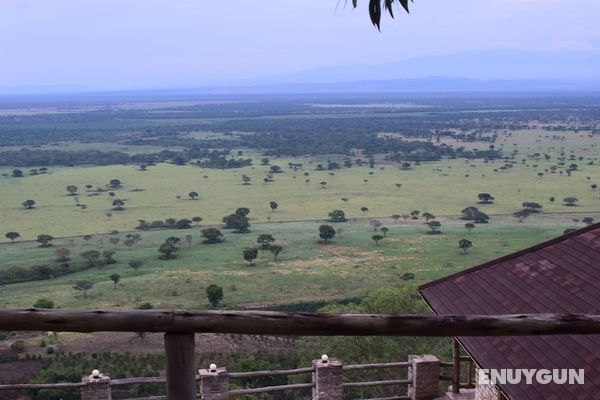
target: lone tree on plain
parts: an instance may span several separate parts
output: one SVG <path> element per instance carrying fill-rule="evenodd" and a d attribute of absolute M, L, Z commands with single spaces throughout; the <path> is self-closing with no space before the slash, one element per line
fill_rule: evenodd
<path fill-rule="evenodd" d="M 6 239 L 7 238 L 13 242 L 18 238 L 20 237 L 20 234 L 17 232 L 7 232 L 5 235 Z"/>
<path fill-rule="evenodd" d="M 92 289 L 95 284 L 94 282 L 85 280 L 81 280 L 83 281 L 78 281 L 74 284 L 73 289 L 77 290 L 82 292 L 84 297 L 87 297 L 87 291 L 91 289 Z"/>
<path fill-rule="evenodd" d="M 377 220 L 375 219 L 370 221 L 370 224 L 374 231 L 376 231 L 384 224 L 379 220 Z"/>
<path fill-rule="evenodd" d="M 243 185 L 250 185 L 251 179 L 250 177 L 246 175 L 242 175 L 242 179 Z"/>
<path fill-rule="evenodd" d="M 571 196 L 569 197 L 565 197 L 563 200 L 564 204 L 567 206 L 576 206 L 576 204 L 579 200 L 576 198 Z"/>
<path fill-rule="evenodd" d="M 109 183 L 109 186 L 112 188 L 116 189 L 121 187 L 122 186 L 122 182 L 118 179 L 111 179 Z"/>
<path fill-rule="evenodd" d="M 76 195 L 78 191 L 78 187 L 74 185 L 69 185 L 66 187 L 66 191 L 72 196 Z"/>
<path fill-rule="evenodd" d="M 52 240 L 54 239 L 53 236 L 46 234 L 40 234 L 39 236 L 38 234 L 36 241 L 41 244 L 40 245 L 39 247 L 48 247 L 52 246 Z"/>
<path fill-rule="evenodd" d="M 199 196 L 197 192 L 193 191 L 191 193 L 190 191 L 188 195 L 191 200 L 197 200 L 198 196 Z"/>
<path fill-rule="evenodd" d="M 592 225 L 594 221 L 594 218 L 590 217 L 584 217 L 582 220 L 582 222 L 589 226 L 590 225 Z"/>
<path fill-rule="evenodd" d="M 197 224 L 195 225 L 199 225 L 199 224 L 203 219 L 202 217 L 198 216 L 193 216 L 191 220 L 195 223 Z"/>
<path fill-rule="evenodd" d="M 158 257 L 164 260 L 168 260 L 176 258 L 176 252 L 179 251 L 179 244 L 181 239 L 177 237 L 170 237 L 165 240 L 165 242 L 159 247 L 158 251 L 162 254 Z"/>
<path fill-rule="evenodd" d="M 480 193 L 478 194 L 479 204 L 493 204 L 494 197 L 491 194 L 487 193 Z"/>
<path fill-rule="evenodd" d="M 23 202 L 22 205 L 25 209 L 32 209 L 35 207 L 36 203 L 34 200 L 28 199 Z"/>
<path fill-rule="evenodd" d="M 277 260 L 278 255 L 283 251 L 283 246 L 282 246 L 278 244 L 273 244 L 269 246 L 268 250 L 270 251 L 274 258 L 273 259 L 274 262 L 278 261 Z"/>
<path fill-rule="evenodd" d="M 119 199 L 115 199 L 112 203 L 113 209 L 115 211 L 123 211 L 124 209 L 125 203 L 123 200 Z"/>
<path fill-rule="evenodd" d="M 243 256 L 244 260 L 248 262 L 250 266 L 254 266 L 254 261 L 258 256 L 258 249 L 256 248 L 247 248 L 243 250 Z"/>
<path fill-rule="evenodd" d="M 470 240 L 466 239 L 461 239 L 459 242 L 459 247 L 463 252 L 463 254 L 466 254 L 468 249 L 471 247 L 472 247 L 472 243 Z"/>
<path fill-rule="evenodd" d="M 428 212 L 426 212 L 421 215 L 425 218 L 426 222 L 426 223 L 433 219 L 435 219 L 435 215 L 432 214 Z"/>
<path fill-rule="evenodd" d="M 377 246 L 379 246 L 379 242 L 384 239 L 384 236 L 377 234 L 376 234 L 372 236 L 372 240 L 374 240 Z"/>
<path fill-rule="evenodd" d="M 118 288 L 117 287 L 117 285 L 120 281 L 120 275 L 115 273 L 110 276 L 110 278 L 114 285 L 114 289 Z"/>
<path fill-rule="evenodd" d="M 441 225 L 442 225 L 439 221 L 433 220 L 432 220 L 427 223 L 427 224 L 430 230 L 428 233 L 433 234 L 437 234 L 441 233 Z"/>
<path fill-rule="evenodd" d="M 328 243 L 329 241 L 330 240 L 334 238 L 336 234 L 336 230 L 330 225 L 321 225 L 319 228 L 319 237 L 325 242 L 323 243 Z"/>
<path fill-rule="evenodd" d="M 213 307 L 217 307 L 223 298 L 223 288 L 217 285 L 213 284 L 210 284 L 206 289 L 206 295 L 208 300 Z"/>
<path fill-rule="evenodd" d="M 523 208 L 529 211 L 530 212 L 537 212 L 543 208 L 544 207 L 540 204 L 536 202 L 531 202 L 527 201 L 522 203 Z"/>
<path fill-rule="evenodd" d="M 388 232 L 389 232 L 389 228 L 385 227 L 382 227 L 381 230 L 382 234 L 383 232 L 384 237 L 386 237 Z"/>
<path fill-rule="evenodd" d="M 215 228 L 206 228 L 208 229 L 203 229 L 201 233 L 202 237 L 204 237 L 203 243 L 206 244 L 214 244 L 223 242 L 223 235 L 219 229 Z"/>
<path fill-rule="evenodd" d="M 519 221 L 519 223 L 521 223 L 527 218 L 531 215 L 531 211 L 528 209 L 523 209 L 513 213 L 513 217 L 517 218 Z"/>
<path fill-rule="evenodd" d="M 345 212 L 341 210 L 335 209 L 337 210 L 334 210 L 328 214 L 330 218 L 329 221 L 334 223 L 341 222 L 345 222 L 348 220 L 345 216 Z"/>
<path fill-rule="evenodd" d="M 370 210 L 366 207 L 364 206 L 359 209 L 364 213 L 368 212 Z"/>
<path fill-rule="evenodd" d="M 274 213 L 278 208 L 279 206 L 277 202 L 273 201 L 270 202 L 270 207 Z"/>
<path fill-rule="evenodd" d="M 261 247 L 261 249 L 266 250 L 268 250 L 270 245 L 274 242 L 275 242 L 275 238 L 272 235 L 268 234 L 262 234 L 257 237 L 257 242 Z"/>
<path fill-rule="evenodd" d="M 134 269 L 136 271 L 144 265 L 144 264 L 143 260 L 137 259 L 133 259 L 135 260 L 130 260 L 128 264 L 130 268 Z"/>
<path fill-rule="evenodd" d="M 90 268 L 92 267 L 99 266 L 100 262 L 101 253 L 99 251 L 95 250 L 90 250 L 80 254 L 80 255 L 87 263 Z"/>
<path fill-rule="evenodd" d="M 469 222 L 464 225 L 465 229 L 469 232 L 467 233 L 471 233 L 471 230 L 475 228 L 475 224 Z"/>
<path fill-rule="evenodd" d="M 414 220 L 418 219 L 419 218 L 420 212 L 419 210 L 412 210 L 410 213 L 411 218 Z"/>

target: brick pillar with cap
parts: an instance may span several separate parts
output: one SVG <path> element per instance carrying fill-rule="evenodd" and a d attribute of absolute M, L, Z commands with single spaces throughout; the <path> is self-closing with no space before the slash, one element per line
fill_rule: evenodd
<path fill-rule="evenodd" d="M 91 375 L 85 376 L 82 378 L 81 395 L 81 400 L 112 400 L 110 381 L 110 377 L 100 373 L 96 370 L 94 370 Z"/>
<path fill-rule="evenodd" d="M 437 398 L 439 392 L 440 360 L 436 357 L 432 355 L 411 355 L 409 358 L 410 365 L 408 378 L 412 381 L 409 385 L 408 390 L 408 394 L 412 400 L 431 400 Z"/>
<path fill-rule="evenodd" d="M 200 389 L 199 398 L 202 400 L 227 400 L 229 397 L 228 393 L 229 391 L 229 377 L 226 368 L 218 368 L 213 364 L 207 369 L 199 369 L 200 385 Z"/>
<path fill-rule="evenodd" d="M 314 368 L 313 377 L 313 383 L 314 385 L 312 399 L 315 400 L 342 400 L 343 387 L 342 384 L 342 362 L 334 358 L 328 358 L 325 354 L 320 360 L 313 360 L 312 364 Z"/>

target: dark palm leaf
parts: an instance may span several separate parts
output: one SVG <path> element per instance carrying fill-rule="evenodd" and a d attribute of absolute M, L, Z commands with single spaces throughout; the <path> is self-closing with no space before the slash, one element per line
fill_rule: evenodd
<path fill-rule="evenodd" d="M 394 2 L 398 2 L 404 9 L 409 14 L 409 0 L 373 0 L 369 0 L 369 15 L 372 23 L 379 29 L 380 29 L 381 16 L 382 12 L 382 7 L 381 3 L 383 2 L 383 9 L 389 13 L 392 18 L 394 18 L 393 9 Z M 352 0 L 352 4 L 355 9 L 358 4 L 358 0 Z M 414 0 L 410 0 L 412 2 Z"/>

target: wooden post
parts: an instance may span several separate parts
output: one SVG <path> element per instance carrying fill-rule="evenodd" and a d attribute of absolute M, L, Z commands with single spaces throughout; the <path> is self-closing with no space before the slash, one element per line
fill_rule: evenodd
<path fill-rule="evenodd" d="M 461 364 L 460 357 L 460 347 L 459 343 L 454 336 L 452 339 L 453 363 L 452 389 L 452 393 L 458 394 L 460 391 L 460 385 L 461 369 L 460 362 Z"/>
<path fill-rule="evenodd" d="M 195 339 L 194 334 L 188 333 L 165 333 L 165 340 L 166 367 L 167 383 L 166 387 L 167 395 L 167 400 L 196 400 L 197 396 L 195 373 Z"/>

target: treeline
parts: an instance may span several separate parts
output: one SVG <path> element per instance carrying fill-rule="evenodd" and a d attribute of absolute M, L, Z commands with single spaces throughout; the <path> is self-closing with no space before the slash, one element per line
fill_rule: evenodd
<path fill-rule="evenodd" d="M 76 265 L 65 262 L 54 265 L 40 265 L 26 268 L 24 267 L 13 266 L 6 269 L 0 270 L 0 285 L 8 284 L 44 280 L 50 279 L 75 273 L 91 268 L 92 266 L 85 264 L 80 264 Z"/>
<path fill-rule="evenodd" d="M 0 165 L 20 167 L 47 166 L 71 166 L 92 164 L 97 165 L 113 165 L 128 164 L 151 165 L 161 162 L 171 162 L 182 166 L 193 161 L 205 168 L 223 168 L 227 163 L 226 156 L 230 154 L 228 150 L 212 150 L 200 147 L 192 147 L 182 151 L 174 151 L 166 150 L 154 153 L 142 154 L 129 154 L 117 151 L 106 151 L 92 150 L 74 151 L 52 150 L 38 150 L 24 149 L 17 151 L 8 151 L 0 152 Z M 247 160 L 242 164 L 246 165 L 252 161 Z"/>

